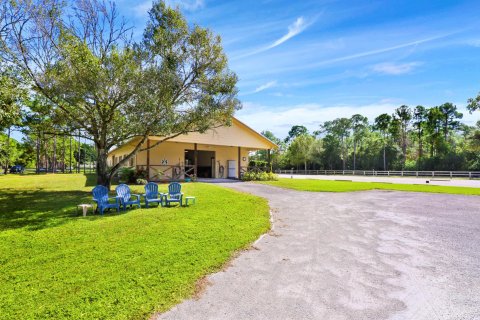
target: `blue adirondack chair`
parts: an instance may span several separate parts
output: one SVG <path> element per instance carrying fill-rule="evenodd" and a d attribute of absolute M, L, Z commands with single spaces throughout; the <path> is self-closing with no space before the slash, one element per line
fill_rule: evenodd
<path fill-rule="evenodd" d="M 105 209 L 116 208 L 118 213 L 120 206 L 120 199 L 118 198 L 109 198 L 108 194 L 108 190 L 105 186 L 101 185 L 97 185 L 92 191 L 93 197 L 93 201 L 96 202 L 97 206 L 97 211 L 98 209 L 103 216 L 103 214 Z M 115 203 L 111 203 L 109 199 L 115 199 Z"/>
<path fill-rule="evenodd" d="M 141 208 L 140 199 L 140 195 L 136 194 L 131 194 L 130 189 L 127 184 L 121 184 L 117 186 L 116 191 L 118 197 L 119 197 L 124 210 L 126 210 L 127 205 L 131 205 L 129 206 L 136 205 L 140 208 Z"/>
<path fill-rule="evenodd" d="M 169 184 L 168 189 L 168 194 L 165 195 L 165 201 L 166 205 L 170 206 L 170 203 L 174 202 L 178 202 L 182 207 L 183 193 L 181 193 L 181 184 L 177 182 L 173 182 Z"/>
<path fill-rule="evenodd" d="M 159 193 L 158 190 L 158 186 L 155 182 L 150 182 L 145 185 L 145 194 L 143 194 L 145 201 L 146 207 L 149 208 L 149 203 L 155 203 L 155 202 L 163 206 L 163 193 Z"/>

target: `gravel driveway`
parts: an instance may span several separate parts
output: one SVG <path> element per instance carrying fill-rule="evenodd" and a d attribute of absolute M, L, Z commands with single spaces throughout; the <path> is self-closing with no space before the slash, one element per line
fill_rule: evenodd
<path fill-rule="evenodd" d="M 224 186 L 262 196 L 269 200 L 273 217 L 273 230 L 256 242 L 251 250 L 244 252 L 224 271 L 208 276 L 210 284 L 198 300 L 186 300 L 165 314 L 159 315 L 158 319 L 427 319 L 480 319 L 480 197 L 387 191 L 372 191 L 349 193 L 309 193 L 250 183 L 231 183 Z"/>

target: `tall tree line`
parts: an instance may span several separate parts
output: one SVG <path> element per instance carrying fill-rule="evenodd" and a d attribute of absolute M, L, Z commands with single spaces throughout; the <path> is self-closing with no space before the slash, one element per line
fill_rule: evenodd
<path fill-rule="evenodd" d="M 461 122 L 463 115 L 454 104 L 448 102 L 441 105 L 428 108 L 420 105 L 413 108 L 405 105 L 400 106 L 391 114 L 383 113 L 371 120 L 358 113 L 349 118 L 343 117 L 322 123 L 317 130 L 311 133 L 302 125 L 294 125 L 284 140 L 273 137 L 269 131 L 269 139 L 283 142 L 282 152 L 276 155 L 274 169 L 314 169 L 337 170 L 480 170 L 480 122 L 473 126 L 469 126 Z M 471 111 L 475 111 L 475 99 L 471 99 Z M 262 160 L 262 155 L 258 154 L 253 157 L 257 161 Z"/>

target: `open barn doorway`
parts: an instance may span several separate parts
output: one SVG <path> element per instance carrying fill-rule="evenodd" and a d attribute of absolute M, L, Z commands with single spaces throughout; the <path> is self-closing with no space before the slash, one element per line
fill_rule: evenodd
<path fill-rule="evenodd" d="M 197 178 L 215 178 L 215 151 L 209 151 L 197 150 Z M 185 165 L 195 165 L 195 150 L 185 150 Z"/>

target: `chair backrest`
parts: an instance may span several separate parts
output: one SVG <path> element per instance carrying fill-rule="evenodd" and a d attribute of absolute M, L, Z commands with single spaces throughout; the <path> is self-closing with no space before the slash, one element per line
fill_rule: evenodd
<path fill-rule="evenodd" d="M 156 199 L 158 196 L 158 186 L 157 184 L 153 182 L 150 182 L 145 185 L 145 192 L 147 199 Z"/>
<path fill-rule="evenodd" d="M 169 195 L 176 195 L 181 193 L 181 184 L 177 182 L 171 182 L 168 187 L 168 191 Z"/>
<path fill-rule="evenodd" d="M 97 185 L 92 191 L 93 197 L 99 204 L 107 203 L 108 201 L 108 190 L 105 186 L 101 185 Z"/>
<path fill-rule="evenodd" d="M 125 201 L 129 201 L 131 197 L 130 188 L 125 184 L 121 184 L 117 186 L 116 189 L 117 196 L 119 196 Z"/>

